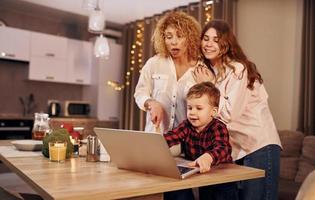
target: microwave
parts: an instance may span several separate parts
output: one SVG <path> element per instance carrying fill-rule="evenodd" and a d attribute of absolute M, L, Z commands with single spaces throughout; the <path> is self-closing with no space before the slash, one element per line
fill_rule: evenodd
<path fill-rule="evenodd" d="M 69 117 L 88 117 L 90 113 L 90 110 L 91 106 L 89 102 L 85 101 L 65 101 L 64 116 Z"/>

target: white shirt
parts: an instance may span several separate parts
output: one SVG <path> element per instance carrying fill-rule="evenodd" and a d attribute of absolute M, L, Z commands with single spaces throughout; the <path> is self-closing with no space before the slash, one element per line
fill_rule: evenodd
<path fill-rule="evenodd" d="M 281 146 L 281 144 L 277 130 L 267 102 L 268 95 L 263 85 L 256 80 L 253 91 L 247 88 L 248 81 L 247 76 L 247 70 L 242 74 L 244 67 L 241 63 L 237 62 L 230 63 L 235 67 L 235 72 L 227 66 L 225 74 L 226 76 L 224 80 L 216 84 L 221 93 L 219 108 L 219 115 L 222 120 L 226 122 L 230 133 L 230 142 L 232 146 L 232 156 L 235 161 L 269 144 L 275 144 Z M 214 69 L 215 73 L 217 73 L 215 66 Z"/>
<path fill-rule="evenodd" d="M 144 105 L 145 101 L 151 98 L 156 100 L 161 103 L 166 113 L 160 125 L 161 132 L 163 133 L 166 131 L 170 130 L 177 125 L 186 118 L 186 95 L 191 86 L 192 86 L 196 83 L 192 75 L 194 67 L 189 68 L 177 81 L 175 65 L 171 57 L 166 58 L 156 55 L 148 60 L 142 69 L 137 85 L 135 89 L 134 97 L 137 104 L 140 109 L 145 110 Z M 146 121 L 145 131 L 150 132 L 155 132 L 155 128 L 153 123 L 151 121 L 149 112 L 147 112 Z"/>

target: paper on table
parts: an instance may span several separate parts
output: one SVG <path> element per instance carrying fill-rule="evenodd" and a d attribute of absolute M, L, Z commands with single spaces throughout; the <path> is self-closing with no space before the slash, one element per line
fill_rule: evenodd
<path fill-rule="evenodd" d="M 1 154 L 6 157 L 27 157 L 36 156 L 40 156 L 42 155 L 41 151 L 22 151 L 18 150 L 13 146 L 0 146 L 0 154 Z"/>
<path fill-rule="evenodd" d="M 110 157 L 106 150 L 100 141 L 99 139 L 100 149 L 100 161 L 109 162 L 110 161 Z"/>

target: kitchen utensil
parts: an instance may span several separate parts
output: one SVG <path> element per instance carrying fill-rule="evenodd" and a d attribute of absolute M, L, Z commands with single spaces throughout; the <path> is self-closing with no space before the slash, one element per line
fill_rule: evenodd
<path fill-rule="evenodd" d="M 59 116 L 61 111 L 61 106 L 59 101 L 55 100 L 49 100 L 48 103 L 48 112 L 49 116 Z"/>

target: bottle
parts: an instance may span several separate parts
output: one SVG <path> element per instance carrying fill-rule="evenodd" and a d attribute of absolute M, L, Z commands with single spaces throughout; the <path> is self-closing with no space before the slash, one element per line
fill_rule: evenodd
<path fill-rule="evenodd" d="M 35 113 L 34 123 L 32 133 L 32 139 L 37 140 L 43 140 L 43 139 L 46 135 L 50 133 L 51 129 L 49 125 L 49 118 L 48 114 L 44 113 Z"/>
<path fill-rule="evenodd" d="M 71 136 L 70 135 L 70 140 L 73 145 L 73 150 L 72 157 L 78 157 L 79 155 L 79 145 L 80 141 L 79 143 L 79 138 L 74 138 Z"/>

